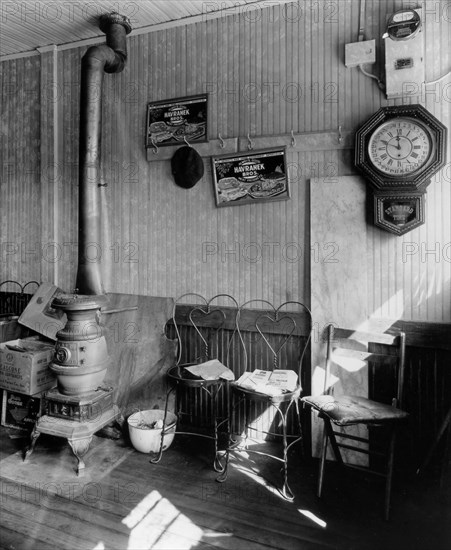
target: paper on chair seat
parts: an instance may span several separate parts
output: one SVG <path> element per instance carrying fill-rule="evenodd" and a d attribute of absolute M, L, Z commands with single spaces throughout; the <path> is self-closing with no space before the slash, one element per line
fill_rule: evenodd
<path fill-rule="evenodd" d="M 256 369 L 252 372 L 246 372 L 237 380 L 236 384 L 246 389 L 270 395 L 279 395 L 285 392 L 290 392 L 296 389 L 298 378 L 296 372 L 289 370 L 283 370 L 267 371 L 259 369 Z"/>
<path fill-rule="evenodd" d="M 188 372 L 205 380 L 214 380 L 221 379 L 233 381 L 235 378 L 234 373 L 219 361 L 215 359 L 199 364 L 190 366 L 185 368 Z"/>

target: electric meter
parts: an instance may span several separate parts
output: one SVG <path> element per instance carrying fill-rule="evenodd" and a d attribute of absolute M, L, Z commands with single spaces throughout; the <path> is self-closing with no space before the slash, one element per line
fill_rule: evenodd
<path fill-rule="evenodd" d="M 408 40 L 414 37 L 420 29 L 421 25 L 421 20 L 419 15 L 414 9 L 404 9 L 396 12 L 389 18 L 386 30 L 387 36 L 396 41 Z"/>

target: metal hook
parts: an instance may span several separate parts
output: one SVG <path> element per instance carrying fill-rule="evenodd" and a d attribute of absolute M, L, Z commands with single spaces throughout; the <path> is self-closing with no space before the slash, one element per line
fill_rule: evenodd
<path fill-rule="evenodd" d="M 190 143 L 187 141 L 186 136 L 185 134 L 184 136 L 184 141 L 188 147 L 191 147 Z"/>
<path fill-rule="evenodd" d="M 295 147 L 296 143 L 296 138 L 295 140 L 293 129 L 291 131 L 291 147 Z"/>
<path fill-rule="evenodd" d="M 153 146 L 153 152 L 154 154 L 158 154 L 158 147 L 152 137 L 151 136 L 150 140 Z"/>
<path fill-rule="evenodd" d="M 253 143 L 251 139 L 250 140 L 250 136 L 249 132 L 247 136 L 248 142 L 248 150 L 252 150 L 253 148 Z"/>
<path fill-rule="evenodd" d="M 222 149 L 225 148 L 225 142 L 223 138 L 222 138 L 220 133 L 218 133 L 218 139 L 220 142 L 220 146 Z"/>
<path fill-rule="evenodd" d="M 338 141 L 341 145 L 343 138 L 342 133 L 342 129 L 341 125 L 339 125 L 338 130 Z"/>

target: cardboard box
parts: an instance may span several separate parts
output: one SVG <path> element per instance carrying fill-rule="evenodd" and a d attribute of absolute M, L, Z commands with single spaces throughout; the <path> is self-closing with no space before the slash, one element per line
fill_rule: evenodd
<path fill-rule="evenodd" d="M 53 284 L 43 282 L 38 288 L 18 320 L 19 324 L 24 325 L 35 332 L 53 340 L 57 340 L 56 333 L 66 325 L 67 321 L 66 314 L 60 309 L 54 309 L 52 306 L 52 300 L 64 292 Z"/>
<path fill-rule="evenodd" d="M 31 432 L 41 410 L 42 400 L 42 392 L 36 395 L 30 396 L 19 393 L 3 390 L 2 408 L 1 417 L 1 425 L 19 430 L 25 432 Z"/>
<path fill-rule="evenodd" d="M 22 339 L 14 340 L 0 344 L 0 388 L 28 395 L 33 395 L 56 386 L 56 378 L 49 368 L 49 364 L 53 360 L 55 344 L 39 340 L 36 336 Z"/>
<path fill-rule="evenodd" d="M 14 316 L 0 315 L 0 343 L 6 342 L 12 340 L 17 339 L 24 335 L 22 328 L 18 323 L 18 317 Z"/>

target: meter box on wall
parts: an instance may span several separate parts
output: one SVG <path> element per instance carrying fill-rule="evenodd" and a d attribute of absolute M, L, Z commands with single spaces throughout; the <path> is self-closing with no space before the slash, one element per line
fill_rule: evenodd
<path fill-rule="evenodd" d="M 424 34 L 421 23 L 422 9 L 403 9 L 390 16 L 384 36 L 385 42 L 386 95 L 388 99 L 416 95 L 425 81 L 424 56 Z"/>

